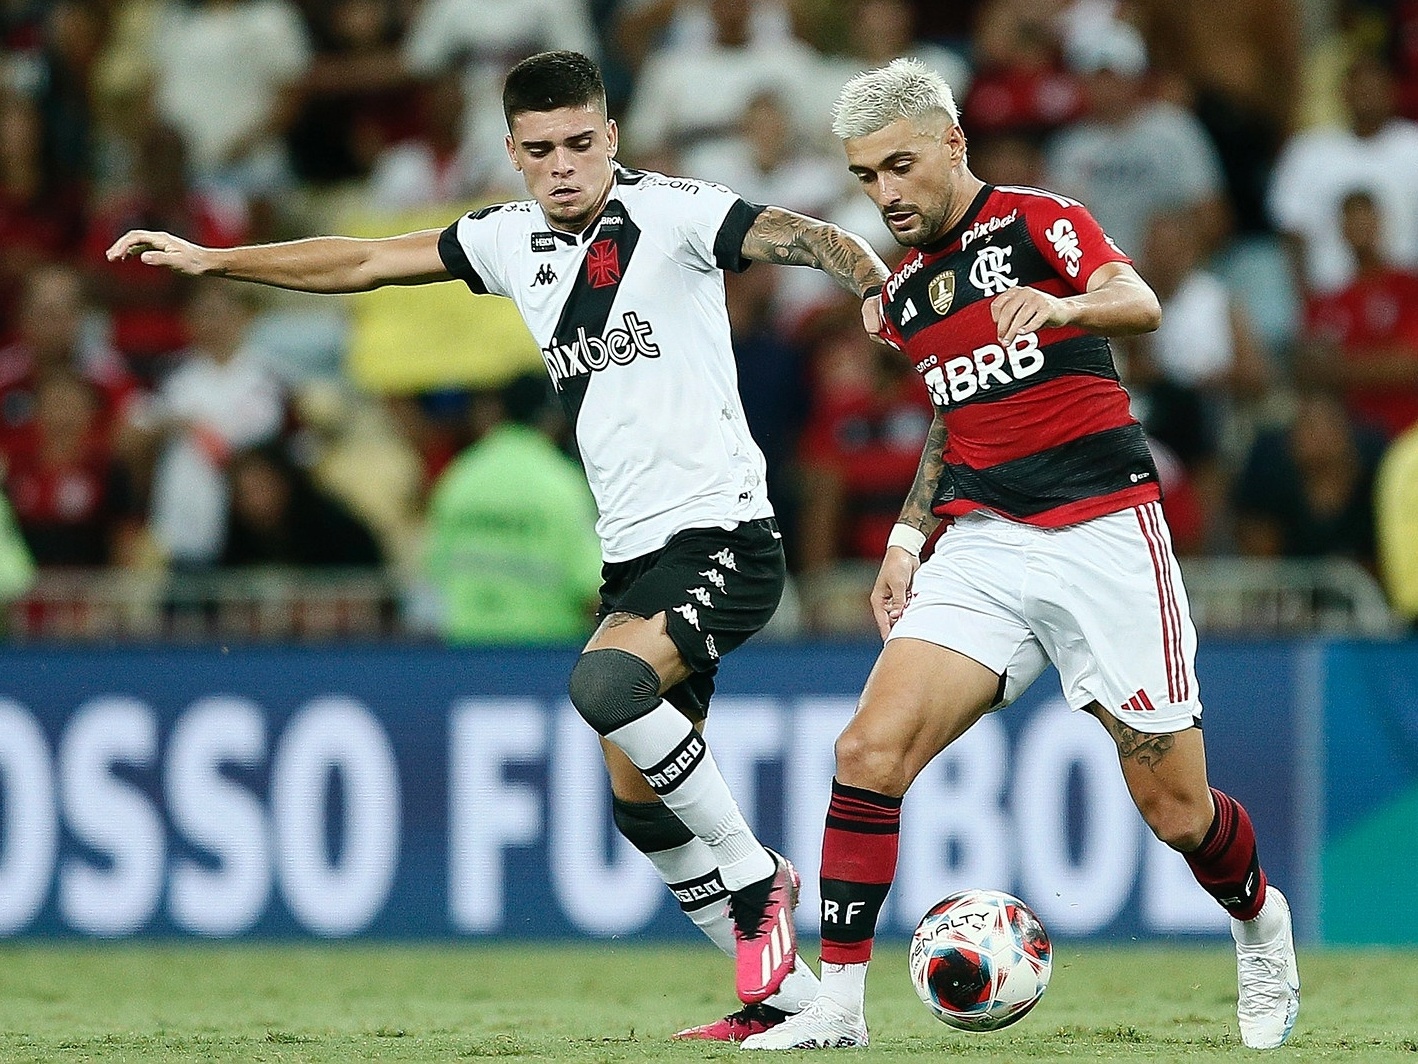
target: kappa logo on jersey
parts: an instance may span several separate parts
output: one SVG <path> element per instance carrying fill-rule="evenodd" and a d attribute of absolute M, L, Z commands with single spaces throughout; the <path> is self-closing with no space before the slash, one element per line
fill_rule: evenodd
<path fill-rule="evenodd" d="M 960 245 L 963 252 L 970 244 L 979 239 L 1002 229 L 1016 220 L 1018 216 L 1018 208 L 1006 215 L 994 217 L 984 221 L 977 221 L 961 235 Z"/>
<path fill-rule="evenodd" d="M 904 283 L 922 268 L 925 259 L 918 256 L 904 266 L 895 274 L 888 279 L 885 288 L 885 300 L 891 301 Z"/>
<path fill-rule="evenodd" d="M 555 387 L 560 391 L 562 380 L 604 370 L 609 364 L 628 365 L 637 357 L 658 358 L 662 350 L 652 341 L 653 327 L 632 311 L 623 316 L 621 327 L 607 330 L 600 336 L 589 335 L 584 326 L 578 327 L 575 338 L 570 344 L 555 343 L 542 349 L 543 359 Z"/>
<path fill-rule="evenodd" d="M 1038 342 L 1037 333 L 1023 333 L 1013 341 L 1007 350 L 997 344 L 988 344 L 975 349 L 970 356 L 954 356 L 937 365 L 936 355 L 917 365 L 935 403 L 942 408 L 965 401 L 980 392 L 987 392 L 995 385 L 1006 385 L 1037 373 L 1044 367 L 1045 359 Z"/>
<path fill-rule="evenodd" d="M 587 278 L 592 288 L 602 288 L 617 284 L 621 278 L 621 266 L 619 260 L 619 250 L 614 240 L 607 239 L 595 241 L 589 248 L 586 259 Z"/>
<path fill-rule="evenodd" d="M 1054 251 L 1064 263 L 1068 277 L 1076 278 L 1080 272 L 1082 253 L 1078 236 L 1071 222 L 1066 218 L 1060 218 L 1044 232 L 1045 237 L 1051 241 Z"/>
<path fill-rule="evenodd" d="M 535 275 L 532 283 L 532 287 L 552 284 L 557 280 L 557 276 L 550 263 L 543 263 Z"/>
<path fill-rule="evenodd" d="M 556 239 L 554 233 L 544 232 L 533 232 L 530 237 L 530 243 L 531 251 L 535 253 L 547 253 L 556 251 Z"/>
<path fill-rule="evenodd" d="M 1012 275 L 1013 267 L 1009 260 L 1014 249 L 1012 245 L 999 246 L 989 245 L 979 249 L 969 272 L 969 280 L 987 296 L 994 296 L 1018 285 L 1018 279 Z"/>
<path fill-rule="evenodd" d="M 942 317 L 947 315 L 953 302 L 955 290 L 955 276 L 953 271 L 947 270 L 932 278 L 928 288 L 928 296 L 933 309 Z"/>

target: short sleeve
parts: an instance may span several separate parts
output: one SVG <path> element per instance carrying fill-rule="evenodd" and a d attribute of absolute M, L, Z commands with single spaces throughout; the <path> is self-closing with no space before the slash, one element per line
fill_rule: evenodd
<path fill-rule="evenodd" d="M 1088 280 L 1096 269 L 1110 262 L 1131 264 L 1132 260 L 1106 234 L 1088 210 L 1081 204 L 1058 197 L 1039 197 L 1035 204 L 1031 204 L 1028 216 L 1030 234 L 1046 263 L 1079 294 L 1086 291 Z"/>
<path fill-rule="evenodd" d="M 448 226 L 439 237 L 438 250 L 444 266 L 452 276 L 465 282 L 474 294 L 508 295 L 498 249 L 500 231 L 504 224 L 504 204 L 466 215 Z"/>
<path fill-rule="evenodd" d="M 765 208 L 744 200 L 728 188 L 714 183 L 647 173 L 632 178 L 646 207 L 656 215 L 668 221 L 677 241 L 676 258 L 703 271 L 718 270 L 744 271 L 750 263 L 741 255 L 744 237 Z"/>

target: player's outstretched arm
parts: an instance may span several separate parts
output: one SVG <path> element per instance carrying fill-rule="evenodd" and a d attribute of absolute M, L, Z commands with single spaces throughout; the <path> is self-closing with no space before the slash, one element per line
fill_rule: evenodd
<path fill-rule="evenodd" d="M 833 224 L 808 217 L 782 208 L 769 206 L 758 217 L 745 235 L 742 247 L 743 257 L 754 261 L 811 266 L 821 270 L 859 298 L 866 299 L 885 283 L 890 271 L 865 240 Z"/>
<path fill-rule="evenodd" d="M 942 415 L 937 411 L 928 432 L 915 478 L 896 523 L 871 595 L 873 614 L 883 640 L 901 615 L 908 599 L 911 583 L 919 563 L 920 547 L 941 522 L 931 511 L 931 503 L 944 469 L 943 453 L 946 439 L 946 431 Z M 914 542 L 910 545 L 896 543 L 903 529 Z"/>
<path fill-rule="evenodd" d="M 194 276 L 213 275 L 313 293 L 343 293 L 368 291 L 389 284 L 412 285 L 452 279 L 438 253 L 439 230 L 433 229 L 382 239 L 361 239 L 342 237 L 318 237 L 282 243 L 217 249 L 201 246 L 165 232 L 132 230 L 120 237 L 105 253 L 111 262 L 137 254 L 143 263 Z"/>

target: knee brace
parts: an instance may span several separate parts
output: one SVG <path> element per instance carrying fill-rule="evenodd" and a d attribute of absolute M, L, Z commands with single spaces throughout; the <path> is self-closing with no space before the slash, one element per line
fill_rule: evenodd
<path fill-rule="evenodd" d="M 640 852 L 650 854 L 684 845 L 693 839 L 694 835 L 673 812 L 660 802 L 629 802 L 617 797 L 613 799 L 613 816 L 615 825 L 622 835 Z"/>
<path fill-rule="evenodd" d="M 567 685 L 571 702 L 586 722 L 603 736 L 649 713 L 659 704 L 659 676 L 648 663 L 632 654 L 615 647 L 583 652 L 572 671 Z"/>

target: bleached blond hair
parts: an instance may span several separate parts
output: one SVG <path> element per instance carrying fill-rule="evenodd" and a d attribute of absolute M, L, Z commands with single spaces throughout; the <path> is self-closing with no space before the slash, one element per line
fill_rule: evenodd
<path fill-rule="evenodd" d="M 958 124 L 958 113 L 950 86 L 941 75 L 920 61 L 912 58 L 899 58 L 884 67 L 863 72 L 855 76 L 844 85 L 832 109 L 832 128 L 835 135 L 844 140 L 871 134 L 902 118 L 914 119 L 934 114 L 947 116 L 951 125 Z"/>

